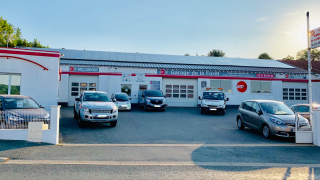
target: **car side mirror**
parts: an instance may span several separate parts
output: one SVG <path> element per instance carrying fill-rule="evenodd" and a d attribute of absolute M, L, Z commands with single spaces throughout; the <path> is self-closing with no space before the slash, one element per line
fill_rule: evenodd
<path fill-rule="evenodd" d="M 113 102 L 116 102 L 116 99 L 112 99 Z"/>
<path fill-rule="evenodd" d="M 229 101 L 229 98 L 227 98 L 226 101 Z"/>
<path fill-rule="evenodd" d="M 199 100 L 202 100 L 200 96 L 199 95 Z"/>
<path fill-rule="evenodd" d="M 45 108 L 45 106 L 41 105 L 40 104 L 40 108 Z"/>
<path fill-rule="evenodd" d="M 129 98 L 129 100 L 132 100 L 132 98 Z"/>
<path fill-rule="evenodd" d="M 80 99 L 81 98 L 77 97 L 76 96 L 75 101 L 80 101 Z"/>
<path fill-rule="evenodd" d="M 263 114 L 261 110 L 258 110 L 257 113 L 259 116 Z"/>

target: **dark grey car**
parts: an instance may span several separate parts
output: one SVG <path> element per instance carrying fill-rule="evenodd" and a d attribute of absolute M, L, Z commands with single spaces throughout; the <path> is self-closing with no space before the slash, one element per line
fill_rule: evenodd
<path fill-rule="evenodd" d="M 167 104 L 165 102 L 165 97 L 162 92 L 163 91 L 157 90 L 139 90 L 138 99 L 138 107 L 142 107 L 144 110 L 153 109 L 159 109 L 163 111 L 165 111 L 165 109 L 167 106 Z"/>
<path fill-rule="evenodd" d="M 293 111 L 287 106 L 283 102 L 266 100 L 249 100 L 251 101 L 246 101 L 242 103 L 238 110 L 237 121 L 237 127 L 240 129 L 244 129 L 245 127 L 249 127 L 256 130 L 261 131 L 264 137 L 268 138 L 273 135 L 277 136 L 286 137 L 295 137 L 295 119 L 296 117 Z M 299 115 L 299 127 L 306 126 L 310 126 L 308 120 Z"/>

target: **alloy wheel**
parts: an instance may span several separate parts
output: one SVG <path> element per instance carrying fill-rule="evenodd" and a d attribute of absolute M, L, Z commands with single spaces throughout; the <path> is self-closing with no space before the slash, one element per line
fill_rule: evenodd
<path fill-rule="evenodd" d="M 265 125 L 263 128 L 263 133 L 264 137 L 267 137 L 265 138 L 269 137 L 270 133 L 270 131 L 268 127 L 268 126 Z"/>

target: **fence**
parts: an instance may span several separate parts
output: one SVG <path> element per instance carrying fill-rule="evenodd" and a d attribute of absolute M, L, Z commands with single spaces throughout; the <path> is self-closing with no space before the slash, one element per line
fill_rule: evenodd
<path fill-rule="evenodd" d="M 25 140 L 39 142 L 44 142 L 54 144 L 58 144 L 59 136 L 59 126 L 60 110 L 60 106 L 55 105 L 51 107 L 51 112 L 50 114 L 44 111 L 39 111 L 31 109 L 32 110 L 26 110 L 2 111 L 0 113 L 0 139 L 7 140 Z M 39 128 L 39 124 L 41 125 Z"/>
<path fill-rule="evenodd" d="M 18 110 L 8 110 L 0 111 L 0 129 L 28 129 L 28 126 L 29 122 L 42 122 L 49 127 L 47 128 L 50 129 L 50 114 L 42 109 L 30 109 L 26 110 L 20 109 L 16 109 Z"/>

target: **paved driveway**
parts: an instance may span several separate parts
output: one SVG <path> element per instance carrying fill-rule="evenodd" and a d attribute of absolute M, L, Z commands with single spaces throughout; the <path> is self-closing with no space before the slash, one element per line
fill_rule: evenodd
<path fill-rule="evenodd" d="M 237 109 L 229 109 L 225 116 L 221 115 L 210 114 L 200 115 L 200 109 L 196 108 L 167 108 L 165 112 L 145 111 L 134 107 L 131 112 L 119 112 L 118 126 L 113 128 L 106 124 L 89 124 L 84 128 L 79 128 L 76 120 L 73 119 L 72 108 L 68 107 L 66 108 L 61 108 L 60 130 L 61 140 L 62 143 L 94 143 L 103 144 L 107 143 L 116 144 L 146 144 L 148 143 L 155 144 L 239 144 L 284 143 L 293 143 L 295 139 L 279 138 L 267 139 L 263 138 L 261 134 L 248 128 L 241 130 L 237 129 L 236 120 Z"/>

